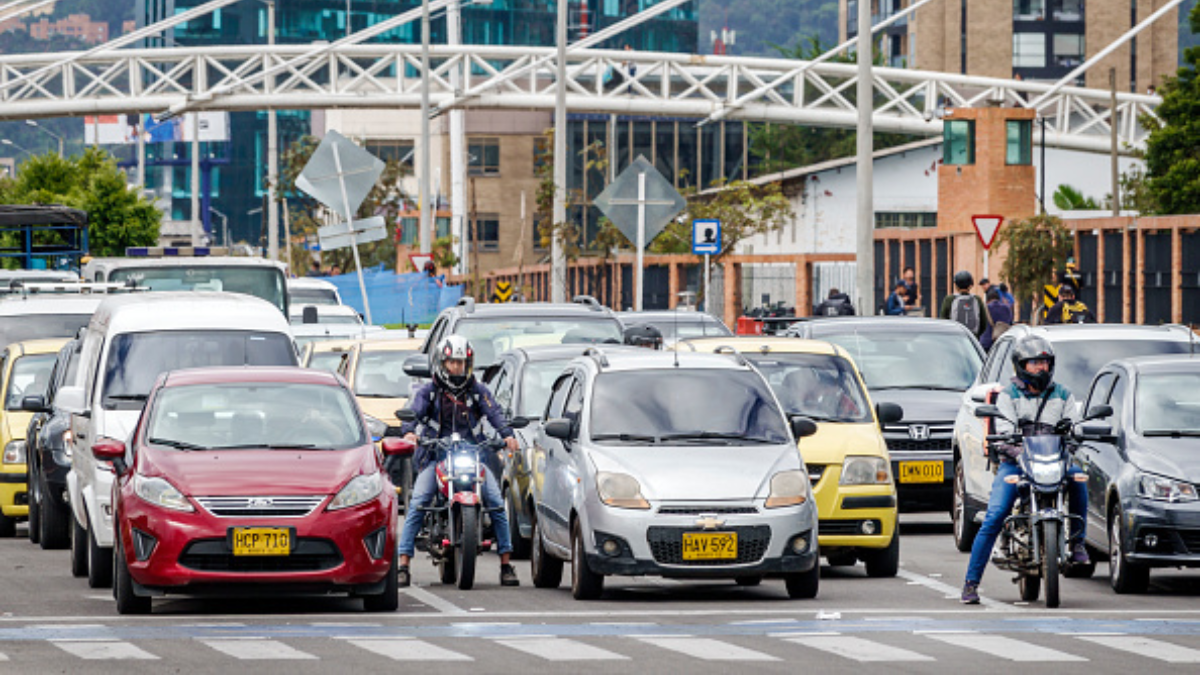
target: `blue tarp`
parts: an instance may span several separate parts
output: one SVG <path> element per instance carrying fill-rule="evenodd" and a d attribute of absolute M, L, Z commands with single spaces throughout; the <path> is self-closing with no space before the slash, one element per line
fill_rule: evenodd
<path fill-rule="evenodd" d="M 442 309 L 452 306 L 464 295 L 463 286 L 439 286 L 444 277 L 430 277 L 426 274 L 418 272 L 399 274 L 388 271 L 364 271 L 364 280 L 371 307 L 373 323 L 377 325 L 414 323 L 421 324 L 431 323 Z M 351 273 L 320 278 L 337 286 L 343 302 L 365 315 L 357 274 Z"/>

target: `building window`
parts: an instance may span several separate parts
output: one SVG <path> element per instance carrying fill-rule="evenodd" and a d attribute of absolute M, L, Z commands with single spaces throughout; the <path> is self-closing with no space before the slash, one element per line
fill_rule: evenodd
<path fill-rule="evenodd" d="M 365 143 L 365 149 L 379 159 L 385 162 L 397 162 L 403 167 L 411 168 L 413 164 L 413 156 L 415 145 L 413 140 L 370 140 Z"/>
<path fill-rule="evenodd" d="M 1045 0 L 1014 0 L 1013 5 L 1013 19 L 1016 21 L 1039 21 L 1045 19 Z"/>
<path fill-rule="evenodd" d="M 1081 22 L 1084 18 L 1084 0 L 1053 0 L 1052 4 L 1053 16 L 1054 21 L 1071 22 Z"/>
<path fill-rule="evenodd" d="M 1065 67 L 1074 67 L 1080 65 L 1084 56 L 1085 38 L 1084 34 L 1054 34 L 1053 39 L 1053 48 L 1055 65 Z"/>
<path fill-rule="evenodd" d="M 1046 64 L 1046 33 L 1013 33 L 1013 66 L 1020 68 L 1044 68 Z"/>
<path fill-rule="evenodd" d="M 469 140 L 468 149 L 468 170 L 470 176 L 496 176 L 500 174 L 500 138 L 474 138 Z"/>
<path fill-rule="evenodd" d="M 1032 120 L 1007 120 L 1006 125 L 1006 165 L 1032 165 Z"/>
<path fill-rule="evenodd" d="M 476 216 L 473 226 L 469 231 L 468 236 L 469 241 L 474 242 L 475 234 L 479 236 L 478 248 L 479 252 L 497 252 L 499 248 L 499 216 L 492 214 Z"/>
<path fill-rule="evenodd" d="M 875 229 L 900 228 L 937 228 L 937 212 L 876 212 L 875 217 Z"/>
<path fill-rule="evenodd" d="M 975 163 L 974 142 L 975 144 L 974 120 L 946 120 L 944 124 L 944 137 L 943 141 L 944 153 L 944 165 L 969 165 Z"/>

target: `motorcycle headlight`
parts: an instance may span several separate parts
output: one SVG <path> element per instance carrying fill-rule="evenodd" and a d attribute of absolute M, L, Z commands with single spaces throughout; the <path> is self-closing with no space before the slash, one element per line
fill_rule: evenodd
<path fill-rule="evenodd" d="M 875 456 L 848 456 L 844 462 L 839 482 L 842 485 L 861 485 L 890 484 L 892 480 L 890 469 L 890 462 L 886 458 Z"/>
<path fill-rule="evenodd" d="M 1158 501 L 1175 502 L 1183 502 L 1196 501 L 1198 497 L 1196 487 L 1192 484 L 1152 474 L 1140 473 L 1138 484 L 1138 492 L 1141 497 Z"/>
<path fill-rule="evenodd" d="M 136 495 L 143 500 L 154 505 L 169 509 L 186 512 L 193 512 L 194 508 L 185 496 L 166 479 L 155 477 L 148 477 L 136 474 L 134 478 L 134 490 Z"/>
<path fill-rule="evenodd" d="M 373 441 L 376 441 L 384 437 L 388 429 L 388 424 L 379 419 L 367 414 L 362 415 Z"/>
<path fill-rule="evenodd" d="M 607 505 L 619 508 L 636 509 L 650 509 L 650 503 L 640 494 L 640 485 L 637 480 L 628 474 L 605 472 L 599 472 L 596 477 L 598 491 L 601 501 Z"/>
<path fill-rule="evenodd" d="M 798 470 L 790 470 L 777 473 L 772 477 L 770 485 L 770 493 L 765 504 L 766 508 L 778 508 L 803 504 L 808 499 L 809 491 L 809 479 L 805 472 Z"/>
<path fill-rule="evenodd" d="M 24 464 L 26 461 L 26 442 L 23 440 L 14 440 L 5 445 L 2 460 L 3 464 Z"/>
<path fill-rule="evenodd" d="M 453 465 L 456 470 L 471 470 L 476 465 L 475 459 L 467 455 L 456 455 L 453 460 Z"/>
<path fill-rule="evenodd" d="M 1064 473 L 1062 463 L 1057 462 L 1031 462 L 1029 468 L 1031 477 L 1034 482 L 1045 485 L 1057 483 L 1062 481 Z"/>
<path fill-rule="evenodd" d="M 378 472 L 370 474 L 358 476 L 351 480 L 341 489 L 330 503 L 326 510 L 336 510 L 356 506 L 374 499 L 382 492 L 383 484 L 382 474 Z"/>

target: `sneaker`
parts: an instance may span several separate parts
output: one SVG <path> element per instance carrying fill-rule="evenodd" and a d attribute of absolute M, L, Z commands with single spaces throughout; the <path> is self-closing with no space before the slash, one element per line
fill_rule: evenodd
<path fill-rule="evenodd" d="M 502 564 L 500 572 L 500 582 L 502 586 L 516 587 L 520 585 L 519 579 L 516 574 L 515 570 L 511 564 Z"/>
<path fill-rule="evenodd" d="M 1080 542 L 1077 542 L 1071 545 L 1071 554 L 1070 561 L 1072 564 L 1083 565 L 1090 563 L 1090 558 L 1084 544 Z"/>
<path fill-rule="evenodd" d="M 398 587 L 405 588 L 410 586 L 411 582 L 409 567 L 406 565 L 402 565 L 398 567 L 397 576 Z"/>
<path fill-rule="evenodd" d="M 976 583 L 967 582 L 964 585 L 961 596 L 961 602 L 964 604 L 980 604 L 980 597 L 978 593 L 978 584 Z"/>

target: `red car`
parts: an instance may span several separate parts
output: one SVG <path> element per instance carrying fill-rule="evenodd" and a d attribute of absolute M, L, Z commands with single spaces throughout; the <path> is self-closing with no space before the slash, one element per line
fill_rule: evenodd
<path fill-rule="evenodd" d="M 112 462 L 119 476 L 114 488 L 116 534 L 114 595 L 119 613 L 145 613 L 151 610 L 151 598 L 164 595 L 236 595 L 242 593 L 345 593 L 362 598 L 368 611 L 394 611 L 398 604 L 396 569 L 397 498 L 352 393 L 335 374 L 308 369 L 236 367 L 177 371 L 161 376 L 151 393 L 128 447 L 113 440 L 93 445 L 96 458 Z M 385 452 L 411 452 L 412 444 L 388 437 Z"/>

